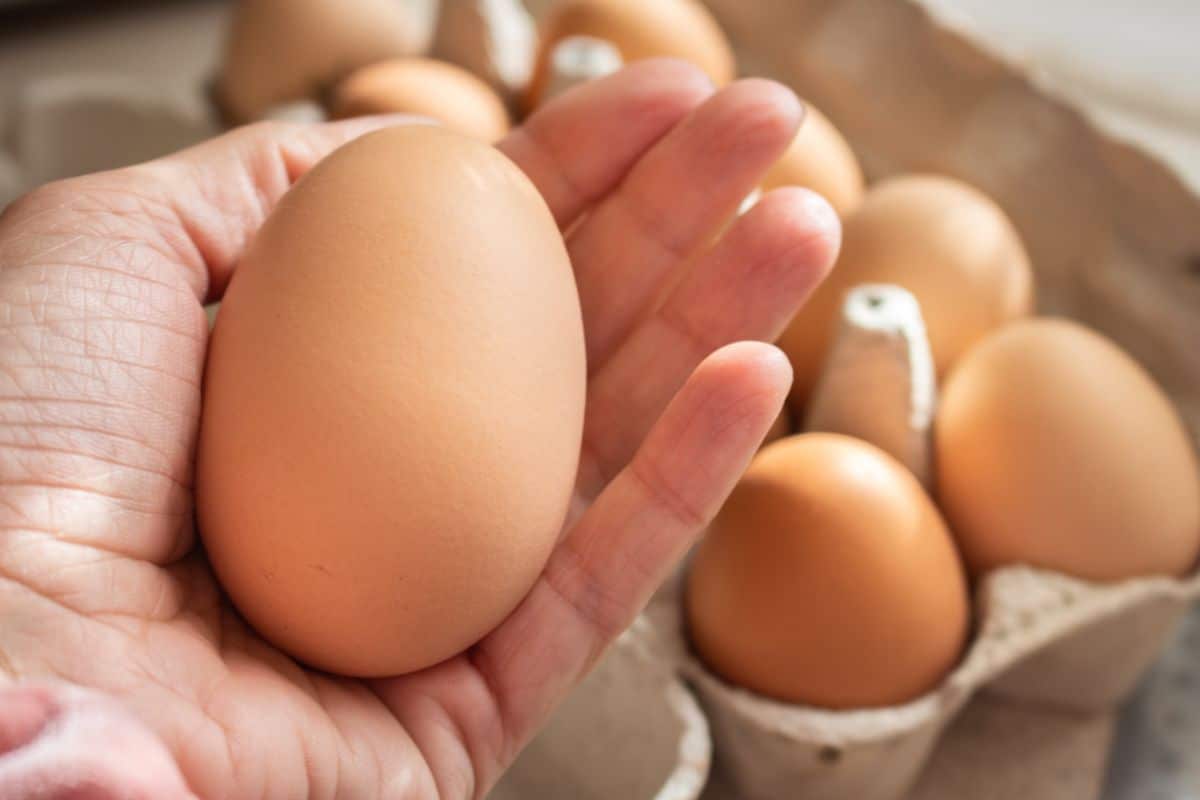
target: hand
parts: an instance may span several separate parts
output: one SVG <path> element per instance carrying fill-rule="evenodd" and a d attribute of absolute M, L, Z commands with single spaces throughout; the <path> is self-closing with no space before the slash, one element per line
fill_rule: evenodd
<path fill-rule="evenodd" d="M 351 138 L 398 120 L 378 119 L 309 126 L 258 124 L 156 162 L 49 185 L 21 199 L 0 218 L 0 754 L 0 797 L 467 798 L 483 796 L 559 701 L 627 625 L 715 513 L 780 409 L 791 379 L 787 361 L 769 343 L 832 264 L 841 234 L 834 213 L 818 197 L 797 188 L 772 192 L 713 243 L 713 237 L 794 135 L 803 111 L 789 91 L 766 81 L 743 81 L 715 93 L 697 70 L 677 62 L 653 60 L 569 93 L 545 108 L 499 145 L 537 184 L 567 235 L 584 311 L 589 367 L 588 402 L 577 494 L 568 528 L 535 588 L 505 623 L 466 653 L 418 674 L 367 682 L 308 671 L 258 638 L 228 605 L 195 543 L 191 485 L 207 327 L 201 301 L 218 300 L 247 242 L 289 186 L 322 157 Z"/>

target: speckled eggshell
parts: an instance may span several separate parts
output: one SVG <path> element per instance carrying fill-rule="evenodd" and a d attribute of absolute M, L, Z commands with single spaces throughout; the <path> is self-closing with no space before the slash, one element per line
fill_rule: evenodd
<path fill-rule="evenodd" d="M 503 137 L 510 127 L 508 112 L 500 98 L 487 84 L 461 67 L 434 59 L 407 58 L 379 62 L 356 71 L 336 86 L 329 100 L 330 116 L 334 119 L 385 113 L 411 113 L 429 117 L 460 133 L 488 142 L 493 142 Z"/>
<path fill-rule="evenodd" d="M 551 7 L 542 21 L 539 32 L 540 42 L 532 80 L 526 95 L 526 107 L 531 110 L 540 103 L 548 80 L 551 53 L 560 41 L 571 36 L 590 36 L 608 41 L 617 47 L 625 63 L 653 57 L 674 57 L 689 61 L 704 70 L 718 86 L 734 80 L 736 67 L 731 47 L 724 33 L 705 7 L 693 0 L 565 0 Z"/>
<path fill-rule="evenodd" d="M 959 661 L 968 632 L 969 610 L 966 581 L 955 547 L 939 512 L 910 471 L 882 450 L 859 440 L 836 434 L 813 433 L 785 438 L 761 450 L 694 555 L 686 586 L 686 612 L 692 645 L 710 669 L 725 680 L 771 698 L 822 708 L 845 709 L 890 706 L 909 701 L 934 688 Z"/>
<path fill-rule="evenodd" d="M 1174 407 L 1144 369 L 1109 340 L 1075 322 L 1056 318 L 1017 321 L 992 334 L 969 352 L 947 378 L 934 426 L 938 497 L 971 569 L 976 573 L 1011 564 L 1025 564 L 1102 582 L 1154 575 L 1183 575 L 1195 566 L 1200 545 L 1200 472 L 1191 442 Z"/>
<path fill-rule="evenodd" d="M 567 252 L 549 210 L 529 179 L 497 150 L 464 136 L 429 126 L 405 126 L 371 134 L 335 152 L 297 183 L 266 221 L 236 270 L 216 323 L 208 355 L 197 469 L 198 515 L 204 546 L 221 583 L 247 621 L 268 641 L 313 667 L 352 676 L 386 676 L 421 669 L 461 652 L 503 621 L 535 583 L 560 532 L 575 478 L 581 438 L 586 372 L 580 309 Z"/>
<path fill-rule="evenodd" d="M 937 373 L 941 377 L 959 355 L 1000 324 L 1032 312 L 1033 284 L 1030 262 L 1017 232 L 999 205 L 976 189 L 954 179 L 931 175 L 908 175 L 885 180 L 868 191 L 857 209 L 844 220 L 842 246 L 834 269 L 792 321 L 778 342 L 792 360 L 795 376 L 791 404 L 801 413 L 825 363 L 836 328 L 836 321 L 847 291 L 866 283 L 896 284 L 912 292 L 921 308 Z"/>

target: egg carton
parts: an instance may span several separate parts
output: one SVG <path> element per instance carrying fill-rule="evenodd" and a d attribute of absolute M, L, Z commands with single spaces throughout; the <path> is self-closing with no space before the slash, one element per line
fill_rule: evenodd
<path fill-rule="evenodd" d="M 738 49 L 743 73 L 779 78 L 826 111 L 854 146 L 872 180 L 914 170 L 938 172 L 966 180 L 997 200 L 1017 226 L 1036 266 L 1040 311 L 1072 316 L 1105 333 L 1138 359 L 1170 393 L 1194 435 L 1200 427 L 1200 202 L 1167 168 L 1134 148 L 1109 138 L 1076 110 L 1041 92 L 1021 70 L 939 23 L 910 0 L 759 0 L 706 0 Z M 855 798 L 859 800 L 1050 800 L 1099 798 L 1115 725 L 1115 711 L 1171 638 L 1181 618 L 1200 596 L 1200 575 L 1097 584 L 1046 571 L 1015 567 L 992 572 L 974 588 L 974 634 L 960 664 L 936 690 L 907 704 L 890 708 L 837 712 L 779 703 L 725 683 L 691 654 L 684 628 L 678 576 L 658 594 L 647 615 L 659 641 L 659 659 L 677 670 L 698 697 L 713 737 L 714 769 L 702 796 L 708 800 Z M 530 797 L 588 796 L 586 785 L 561 774 L 552 791 Z M 602 724 L 591 725 L 594 737 L 609 738 Z M 627 765 L 609 758 L 606 767 L 619 771 Z M 587 714 L 578 705 L 560 714 Z"/>
<path fill-rule="evenodd" d="M 664 658 L 659 640 L 646 618 L 639 618 L 609 651 L 593 672 L 576 688 L 490 794 L 491 800 L 527 800 L 534 798 L 613 799 L 696 800 L 706 786 L 711 760 L 711 741 L 707 722 L 692 694 L 685 687 L 669 659 Z"/>
<path fill-rule="evenodd" d="M 0 208 L 29 189 L 57 179 L 106 170 L 152 159 L 194 144 L 220 132 L 220 124 L 199 91 L 182 94 L 165 85 L 119 73 L 70 72 L 32 79 L 20 87 L 6 114 L 0 117 L 10 130 L 4 131 L 7 147 L 0 151 Z"/>
<path fill-rule="evenodd" d="M 592 674 L 557 711 L 550 725 L 527 749 L 491 796 L 495 800 L 561 797 L 732 800 L 957 800 L 966 796 L 986 800 L 1080 800 L 1099 797 L 1114 727 L 1113 713 L 1173 633 L 1181 617 L 1200 594 L 1200 575 L 1183 580 L 1152 578 L 1102 585 L 1021 566 L 990 573 L 977 586 L 975 634 L 960 664 L 937 689 L 907 704 L 886 708 L 834 712 L 779 702 L 730 685 L 709 671 L 689 648 L 682 615 L 682 569 L 656 596 L 649 608 Z"/>
<path fill-rule="evenodd" d="M 1018 567 L 996 571 L 983 579 L 976 592 L 976 633 L 961 663 L 937 689 L 903 706 L 851 711 L 829 711 L 778 702 L 730 685 L 709 671 L 687 646 L 680 597 L 661 597 L 653 614 L 671 659 L 695 690 L 713 731 L 717 778 L 705 797 L 713 800 L 799 797 L 808 800 L 899 800 L 913 790 L 948 727 L 973 698 L 981 694 L 992 709 L 990 724 L 959 732 L 947 742 L 950 749 L 913 797 L 949 800 L 982 781 L 995 798 L 1096 797 L 1114 711 L 1161 650 L 1190 604 L 1200 595 L 1200 577 L 1182 581 L 1159 577 L 1100 586 L 1040 570 Z M 1056 742 L 1091 733 L 1088 752 L 1071 751 L 1071 759 L 1094 762 L 1097 770 L 1071 773 L 1071 787 L 1063 786 L 1061 755 L 1052 748 L 1028 753 L 1028 742 L 1044 737 L 1054 730 Z M 973 754 L 979 767 L 963 778 L 963 754 Z M 1014 754 L 1009 775 L 998 774 L 992 765 Z"/>

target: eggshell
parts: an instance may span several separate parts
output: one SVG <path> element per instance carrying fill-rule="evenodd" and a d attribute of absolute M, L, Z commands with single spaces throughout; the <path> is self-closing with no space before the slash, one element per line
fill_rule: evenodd
<path fill-rule="evenodd" d="M 351 74 L 335 87 L 329 102 L 331 117 L 340 118 L 393 112 L 417 114 L 438 120 L 453 130 L 492 143 L 506 135 L 510 125 L 508 113 L 502 101 L 486 83 L 460 67 L 433 59 L 407 58 L 390 60 L 370 65 Z"/>
<path fill-rule="evenodd" d="M 228 122 L 239 124 L 261 118 L 273 105 L 315 97 L 352 70 L 379 60 L 417 54 L 427 43 L 429 35 L 412 3 L 395 0 L 356 0 L 352 4 L 336 0 L 242 0 L 234 4 L 222 67 L 216 83 L 216 100 Z"/>
<path fill-rule="evenodd" d="M 958 661 L 967 635 L 969 603 L 963 569 L 941 516 L 910 471 L 873 445 L 839 434 L 805 434 L 778 441 L 760 452 L 697 550 L 687 581 L 687 612 L 693 646 L 710 668 L 729 682 L 781 700 L 829 708 L 859 708 L 900 704 L 934 688 Z"/>
<path fill-rule="evenodd" d="M 762 186 L 766 191 L 785 186 L 798 186 L 810 189 L 822 195 L 842 217 L 846 216 L 860 203 L 864 190 L 864 179 L 862 170 L 850 145 L 824 114 L 806 101 L 806 113 L 802 126 L 788 149 L 765 177 Z"/>
<path fill-rule="evenodd" d="M 779 342 L 791 359 L 796 375 L 791 400 L 798 411 L 804 407 L 824 364 L 836 327 L 836 319 L 847 291 L 863 283 L 893 283 L 914 293 L 924 317 L 937 375 L 942 376 L 958 356 L 998 325 L 1032 311 L 1033 287 L 1030 263 L 1018 234 L 1001 209 L 986 196 L 964 183 L 940 176 L 916 175 L 888 179 L 867 192 L 859 208 L 844 221 L 842 248 L 834 270 L 795 317 Z"/>
<path fill-rule="evenodd" d="M 561 531 L 579 455 L 586 375 L 581 316 L 568 256 L 549 209 L 525 175 L 494 148 L 434 126 L 404 126 L 369 135 L 337 151 L 298 182 L 265 223 L 237 268 L 216 321 L 208 357 L 197 469 L 198 515 L 205 548 L 224 588 L 250 624 L 273 644 L 312 666 L 348 676 L 383 676 L 421 669 L 463 651 L 502 621 L 532 587 Z"/>
<path fill-rule="evenodd" d="M 1078 324 L 1057 318 L 1015 322 L 990 336 L 970 351 L 949 376 L 935 423 L 938 495 L 971 569 L 977 573 L 1008 564 L 1026 564 L 1103 582 L 1150 575 L 1182 575 L 1195 565 L 1200 544 L 1200 471 L 1186 431 L 1170 401 L 1141 367 L 1110 341 Z"/>
<path fill-rule="evenodd" d="M 551 55 L 559 41 L 570 36 L 588 36 L 609 41 L 617 47 L 625 63 L 653 57 L 673 57 L 690 61 L 706 72 L 717 85 L 724 85 L 734 78 L 736 67 L 731 47 L 724 33 L 708 11 L 694 0 L 566 0 L 552 7 L 542 21 L 538 54 L 526 100 L 527 109 L 535 108 L 542 100 L 549 76 Z"/>

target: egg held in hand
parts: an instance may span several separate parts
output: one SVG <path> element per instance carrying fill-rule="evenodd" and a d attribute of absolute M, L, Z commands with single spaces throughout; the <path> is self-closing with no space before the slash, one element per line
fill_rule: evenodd
<path fill-rule="evenodd" d="M 209 345 L 197 468 L 198 517 L 203 541 L 217 577 L 249 624 L 271 643 L 310 666 L 351 676 L 384 676 L 419 670 L 459 653 L 500 624 L 537 580 L 560 533 L 573 485 L 580 447 L 586 374 L 581 315 L 571 268 L 561 235 L 544 201 L 524 174 L 493 147 L 433 126 L 405 126 L 371 134 L 338 150 L 298 182 L 263 225 L 232 278 Z"/>
<path fill-rule="evenodd" d="M 937 509 L 909 470 L 875 446 L 843 435 L 816 433 L 782 439 L 761 450 L 696 551 L 687 580 L 686 611 L 691 640 L 699 656 L 715 673 L 734 684 L 783 701 L 834 709 L 881 707 L 907 702 L 935 688 L 958 662 L 968 633 L 969 607 L 966 581 L 955 547 Z"/>
<path fill-rule="evenodd" d="M 1109 340 L 1075 322 L 1058 318 L 1016 321 L 993 334 L 968 352 L 947 378 L 934 428 L 938 498 L 973 573 L 1013 564 L 1031 565 L 1090 580 L 1107 581 L 1154 575 L 1182 575 L 1195 567 L 1200 544 L 1200 475 L 1193 447 L 1174 407 L 1144 369 Z"/>

